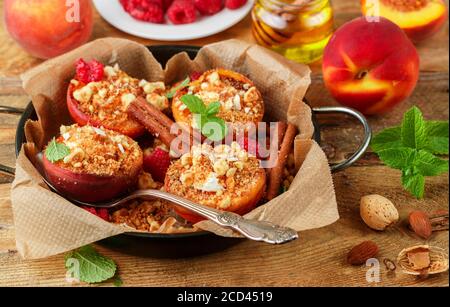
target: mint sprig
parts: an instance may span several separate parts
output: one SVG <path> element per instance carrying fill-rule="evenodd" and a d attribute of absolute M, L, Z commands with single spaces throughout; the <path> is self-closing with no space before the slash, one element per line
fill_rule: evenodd
<path fill-rule="evenodd" d="M 169 99 L 173 98 L 177 91 L 184 88 L 188 86 L 190 82 L 190 78 L 188 77 L 181 82 L 181 83 L 176 86 L 172 88 L 171 89 L 170 91 L 166 93 L 166 97 Z"/>
<path fill-rule="evenodd" d="M 199 129 L 204 136 L 213 141 L 220 141 L 225 138 L 228 132 L 228 128 L 224 120 L 215 115 L 220 111 L 221 102 L 213 102 L 206 106 L 204 102 L 197 96 L 188 94 L 181 97 L 181 101 L 185 104 L 196 120 Z"/>
<path fill-rule="evenodd" d="M 406 190 L 412 194 L 417 198 L 423 198 L 424 194 L 425 176 L 436 176 L 448 171 L 448 161 L 435 156 L 438 155 L 448 155 L 449 143 L 449 121 L 425 121 L 419 108 L 414 106 L 404 114 L 402 125 L 385 129 L 376 135 L 371 142 L 371 148 L 387 166 L 402 171 L 402 183 Z"/>
<path fill-rule="evenodd" d="M 449 124 L 447 120 L 447 122 L 439 121 L 428 121 L 425 126 L 426 134 L 428 139 L 427 140 L 426 149 L 431 152 L 435 154 L 448 155 L 449 151 Z"/>
<path fill-rule="evenodd" d="M 70 148 L 64 144 L 62 143 L 58 143 L 54 137 L 51 142 L 48 145 L 45 151 L 46 158 L 51 162 L 53 163 L 62 159 L 68 155 L 70 154 Z"/>
<path fill-rule="evenodd" d="M 115 276 L 117 267 L 113 260 L 99 254 L 90 244 L 70 252 L 65 255 L 65 265 L 72 277 L 88 283 L 97 283 L 105 281 Z"/>

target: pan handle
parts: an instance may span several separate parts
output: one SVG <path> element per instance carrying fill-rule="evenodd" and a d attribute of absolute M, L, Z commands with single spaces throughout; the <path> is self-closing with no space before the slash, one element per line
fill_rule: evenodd
<path fill-rule="evenodd" d="M 19 108 L 7 106 L 0 105 L 0 113 L 13 114 L 22 115 L 20 114 L 24 113 L 25 109 L 21 108 Z"/>
<path fill-rule="evenodd" d="M 9 175 L 14 176 L 15 174 L 15 168 L 10 167 L 2 164 L 0 164 L 0 172 L 3 172 Z"/>
<path fill-rule="evenodd" d="M 0 113 L 11 114 L 18 115 L 22 115 L 20 114 L 24 113 L 25 110 L 26 109 L 7 106 L 0 105 Z M 0 164 L 0 172 L 3 172 L 13 176 L 15 175 L 15 168 Z"/>
<path fill-rule="evenodd" d="M 362 143 L 358 149 L 347 159 L 344 161 L 330 166 L 332 171 L 335 172 L 342 170 L 350 166 L 360 158 L 364 153 L 367 149 L 370 143 L 372 136 L 372 131 L 370 126 L 367 120 L 364 115 L 357 111 L 351 108 L 338 106 L 331 106 L 327 107 L 318 107 L 312 108 L 313 112 L 317 114 L 341 113 L 353 116 L 355 118 L 361 123 L 364 129 L 364 138 Z"/>

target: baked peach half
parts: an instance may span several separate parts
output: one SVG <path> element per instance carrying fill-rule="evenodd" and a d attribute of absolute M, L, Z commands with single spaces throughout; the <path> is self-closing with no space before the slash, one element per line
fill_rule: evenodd
<path fill-rule="evenodd" d="M 381 16 L 386 18 L 397 24 L 401 28 L 405 31 L 409 38 L 416 42 L 426 39 L 436 33 L 444 25 L 447 15 L 447 9 L 443 0 L 375 0 L 361 0 L 362 11 L 365 16 Z"/>
<path fill-rule="evenodd" d="M 260 167 L 259 160 L 255 157 L 251 156 L 235 142 L 230 145 L 221 145 L 214 147 L 205 144 L 192 147 L 191 151 L 185 154 L 171 165 L 166 173 L 165 184 L 166 191 L 206 206 L 221 210 L 244 214 L 250 211 L 257 205 L 264 195 L 266 183 L 266 174 L 264 169 Z M 193 223 L 198 222 L 205 219 L 180 207 L 175 207 L 175 211 L 183 218 Z"/>
<path fill-rule="evenodd" d="M 95 202 L 106 201 L 118 196 L 133 188 L 142 169 L 143 159 L 143 154 L 137 142 L 126 136 L 113 131 L 87 125 L 81 127 L 75 124 L 71 126 L 61 126 L 61 135 L 49 142 L 44 151 L 43 160 L 43 167 L 47 180 L 62 194 L 76 200 L 87 202 Z"/>
<path fill-rule="evenodd" d="M 138 97 L 145 97 L 148 103 L 155 105 L 158 109 L 163 110 L 168 108 L 168 100 L 165 96 L 165 86 L 163 82 L 148 82 L 145 80 L 139 80 L 131 77 L 121 70 L 117 64 L 113 67 L 109 66 L 97 68 L 95 69 L 104 69 L 104 73 L 99 74 L 100 77 L 91 81 L 92 79 L 83 80 L 86 73 L 81 73 L 77 72 L 77 76 L 70 82 L 67 93 L 67 104 L 69 112 L 73 120 L 80 125 L 84 125 L 89 124 L 96 127 L 103 127 L 131 137 L 136 138 L 140 136 L 145 132 L 145 128 L 139 123 L 128 115 L 126 111 L 129 104 Z"/>
<path fill-rule="evenodd" d="M 193 119 L 193 115 L 187 107 L 181 100 L 182 96 L 187 94 L 194 95 L 202 99 L 206 106 L 214 102 L 220 102 L 220 111 L 215 115 L 230 124 L 232 128 L 246 128 L 247 124 L 260 122 L 263 118 L 264 112 L 264 104 L 261 94 L 252 81 L 243 75 L 233 71 L 222 69 L 215 69 L 204 72 L 197 80 L 191 82 L 188 87 L 178 90 L 173 99 L 172 104 L 172 113 L 174 118 L 177 123 L 186 125 L 193 128 L 198 128 Z"/>

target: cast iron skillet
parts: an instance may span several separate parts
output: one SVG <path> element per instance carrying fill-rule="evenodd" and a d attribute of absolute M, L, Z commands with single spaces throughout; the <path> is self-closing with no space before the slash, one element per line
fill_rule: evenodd
<path fill-rule="evenodd" d="M 145 252 L 152 256 L 173 257 L 181 257 L 207 253 L 220 250 L 240 240 L 219 237 L 210 235 L 206 232 L 197 232 L 193 233 L 171 234 L 135 233 L 128 233 L 104 240 L 111 248 L 115 248 L 132 253 L 136 252 L 142 254 L 142 247 L 145 245 Z M 340 163 L 330 166 L 332 171 L 338 171 L 348 167 L 358 160 L 368 147 L 371 137 L 371 129 L 365 117 L 358 112 L 352 109 L 344 107 L 319 107 L 313 109 L 312 119 L 315 129 L 313 138 L 320 144 L 320 127 L 316 119 L 316 114 L 329 113 L 343 113 L 355 117 L 363 126 L 365 135 L 362 144 L 354 154 L 346 160 Z M 24 142 L 26 142 L 24 131 L 24 127 L 27 120 L 31 119 L 36 121 L 37 117 L 31 101 L 25 109 L 21 109 L 4 106 L 0 106 L 0 113 L 21 114 L 16 133 L 15 144 L 16 157 L 18 155 Z M 168 60 L 174 55 L 181 52 L 187 52 L 191 59 L 195 58 L 199 48 L 195 46 L 169 45 L 161 45 L 157 46 L 147 46 L 153 55 L 161 64 L 164 67 Z M 0 171 L 14 175 L 14 169 L 0 164 Z M 151 237 L 153 244 L 143 244 Z"/>

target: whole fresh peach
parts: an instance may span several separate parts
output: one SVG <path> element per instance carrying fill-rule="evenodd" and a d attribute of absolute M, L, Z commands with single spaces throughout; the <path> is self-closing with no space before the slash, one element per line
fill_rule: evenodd
<path fill-rule="evenodd" d="M 394 23 L 384 18 L 379 18 L 378 22 L 369 22 L 365 17 L 360 17 L 345 24 L 336 31 L 330 40 L 324 51 L 322 70 L 325 84 L 335 99 L 342 104 L 359 110 L 365 114 L 380 114 L 387 111 L 410 95 L 415 87 L 419 74 L 419 57 L 414 46 L 403 31 Z"/>
<path fill-rule="evenodd" d="M 400 1 L 396 0 L 361 0 L 362 11 L 365 16 L 381 16 L 386 18 L 397 24 L 414 42 L 418 42 L 428 38 L 440 30 L 444 24 L 447 17 L 447 9 L 443 0 L 404 0 Z"/>
<path fill-rule="evenodd" d="M 61 54 L 71 50 L 81 45 L 87 41 L 92 33 L 93 21 L 93 14 L 90 0 L 4 0 L 4 13 L 6 26 L 11 36 L 15 40 L 28 52 L 32 55 L 39 58 L 50 58 Z"/>

